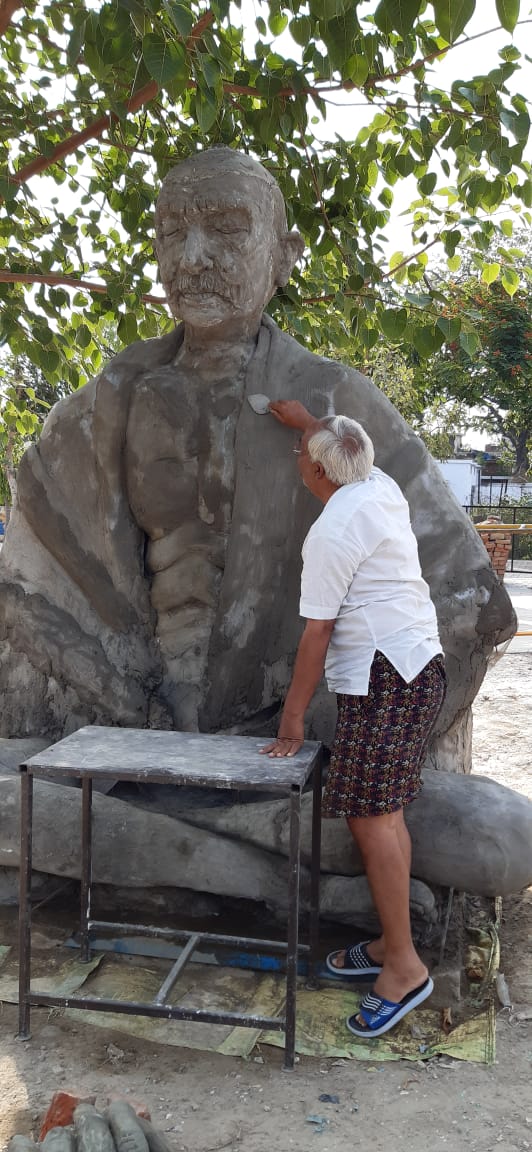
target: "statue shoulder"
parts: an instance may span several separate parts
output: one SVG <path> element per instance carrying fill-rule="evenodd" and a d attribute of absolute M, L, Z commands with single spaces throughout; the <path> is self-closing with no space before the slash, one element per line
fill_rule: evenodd
<path fill-rule="evenodd" d="M 139 340 L 128 346 L 108 361 L 97 376 L 92 378 L 75 392 L 64 397 L 55 404 L 45 422 L 43 432 L 49 435 L 66 420 L 79 420 L 93 412 L 95 406 L 113 398 L 126 401 L 140 374 L 169 362 L 174 358 L 182 338 L 182 325 L 163 336 L 143 341 Z"/>
<path fill-rule="evenodd" d="M 328 386 L 334 388 L 343 384 L 348 385 L 371 384 L 368 378 L 354 367 L 311 351 L 297 340 L 289 333 L 278 326 L 269 315 L 264 315 L 263 322 L 270 333 L 272 343 L 277 345 L 282 354 L 284 362 L 313 381 L 317 379 L 325 380 Z"/>
<path fill-rule="evenodd" d="M 105 367 L 102 374 L 108 374 L 110 370 L 130 373 L 135 376 L 142 372 L 170 362 L 175 356 L 183 337 L 183 325 L 179 325 L 170 332 L 160 337 L 136 341 L 114 356 Z"/>

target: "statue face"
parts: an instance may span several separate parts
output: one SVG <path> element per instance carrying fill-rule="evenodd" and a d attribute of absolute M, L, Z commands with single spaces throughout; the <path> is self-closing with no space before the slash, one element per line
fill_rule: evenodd
<path fill-rule="evenodd" d="M 217 179 L 210 174 L 200 180 L 185 176 L 179 186 L 163 188 L 157 210 L 157 253 L 162 280 L 173 314 L 194 328 L 208 328 L 233 324 L 235 320 L 258 320 L 277 283 L 277 268 L 281 245 L 274 228 L 272 197 L 267 185 L 252 176 L 225 175 Z"/>

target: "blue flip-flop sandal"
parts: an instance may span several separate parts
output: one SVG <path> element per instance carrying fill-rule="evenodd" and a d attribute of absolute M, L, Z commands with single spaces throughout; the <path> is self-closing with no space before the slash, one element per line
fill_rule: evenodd
<path fill-rule="evenodd" d="M 329 954 L 326 959 L 326 965 L 329 971 L 340 977 L 363 977 L 377 975 L 381 972 L 382 966 L 377 964 L 369 955 L 367 951 L 367 945 L 372 942 L 368 940 L 354 945 L 345 949 L 344 965 L 340 968 L 332 962 L 339 956 L 342 950 L 338 950 Z"/>
<path fill-rule="evenodd" d="M 346 1024 L 351 1033 L 360 1038 L 366 1039 L 384 1034 L 393 1027 L 406 1015 L 430 996 L 434 987 L 433 980 L 429 976 L 426 981 L 408 994 L 398 1003 L 388 1001 L 373 992 L 366 995 L 362 1001 L 357 1013 L 347 1018 Z M 360 1025 L 356 1019 L 360 1016 L 364 1020 L 367 1026 Z"/>

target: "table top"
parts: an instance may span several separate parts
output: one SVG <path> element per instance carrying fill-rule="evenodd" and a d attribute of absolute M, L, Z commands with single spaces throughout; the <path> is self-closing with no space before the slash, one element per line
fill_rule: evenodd
<path fill-rule="evenodd" d="M 21 769 L 41 778 L 49 776 L 90 777 L 96 780 L 104 777 L 148 783 L 152 782 L 220 788 L 257 789 L 267 791 L 288 791 L 293 787 L 302 788 L 308 779 L 320 753 L 321 743 L 307 740 L 295 757 L 273 758 L 260 754 L 260 749 L 270 742 L 267 738 L 97 726 L 86 726 L 40 752 L 20 765 Z"/>

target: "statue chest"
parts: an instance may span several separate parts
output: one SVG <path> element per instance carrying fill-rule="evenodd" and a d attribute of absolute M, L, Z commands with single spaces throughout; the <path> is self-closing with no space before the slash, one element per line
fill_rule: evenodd
<path fill-rule="evenodd" d="M 206 383 L 188 373 L 184 375 L 171 365 L 144 376 L 139 382 L 131 404 L 127 428 L 125 452 L 126 480 L 130 506 L 137 522 L 151 539 L 158 539 L 188 521 L 198 519 L 217 533 L 227 533 L 230 523 L 235 477 L 235 440 L 244 384 L 243 380 L 222 380 Z"/>

